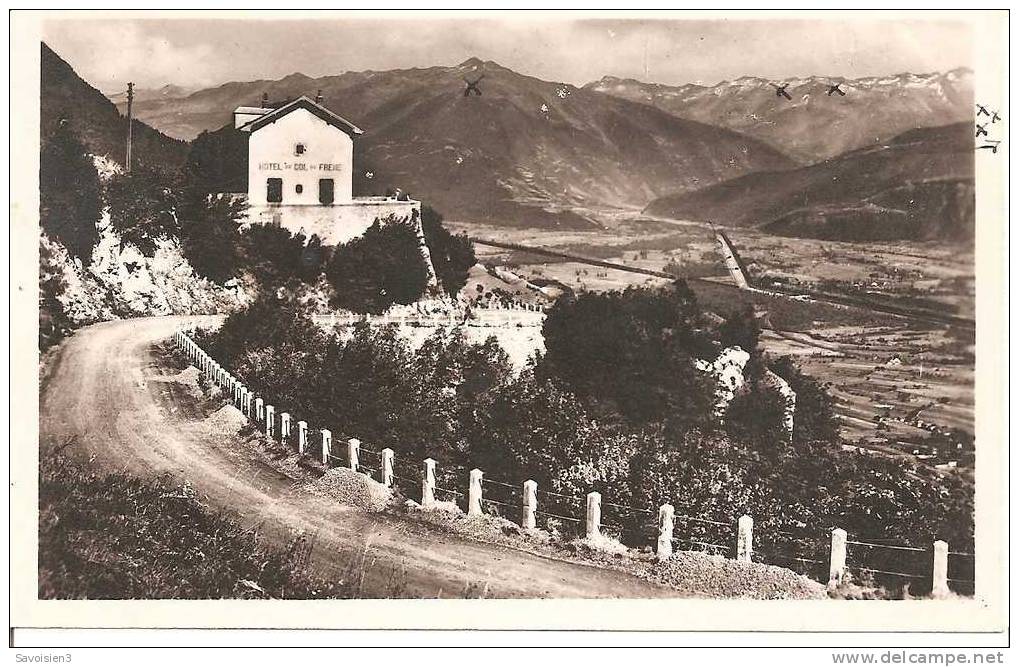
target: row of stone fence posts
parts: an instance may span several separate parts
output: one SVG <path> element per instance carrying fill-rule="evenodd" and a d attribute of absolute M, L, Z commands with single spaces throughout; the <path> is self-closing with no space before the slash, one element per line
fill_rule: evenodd
<path fill-rule="evenodd" d="M 291 439 L 291 415 L 286 412 L 281 413 L 281 427 L 278 439 L 275 430 L 275 407 L 267 404 L 217 363 L 183 331 L 174 336 L 175 342 L 210 382 L 219 386 L 232 397 L 232 403 L 249 419 L 264 423 L 266 436 L 290 445 Z M 829 588 L 836 588 L 844 582 L 847 570 L 847 531 L 835 528 L 831 533 Z M 663 504 L 659 509 L 656 555 L 662 561 L 673 554 L 675 511 L 671 504 Z M 933 544 L 933 596 L 946 598 L 949 594 L 948 577 L 949 546 L 945 541 L 939 540 Z M 522 483 L 521 528 L 534 530 L 538 511 L 538 484 L 531 479 Z M 737 520 L 736 541 L 736 561 L 751 562 L 753 557 L 753 518 L 744 514 Z M 601 537 L 601 493 L 589 492 L 586 498 L 585 536 L 595 540 Z M 474 468 L 469 474 L 467 515 L 472 516 L 483 515 L 483 471 Z M 427 508 L 436 505 L 436 460 L 427 457 L 423 463 L 422 477 L 421 506 Z M 381 483 L 388 487 L 393 487 L 395 452 L 390 448 L 381 449 Z M 361 441 L 351 437 L 347 442 L 347 462 L 351 470 L 358 471 Z M 332 457 L 332 432 L 321 428 L 321 463 L 328 466 Z M 299 455 L 308 453 L 308 424 L 298 420 L 296 446 Z"/>

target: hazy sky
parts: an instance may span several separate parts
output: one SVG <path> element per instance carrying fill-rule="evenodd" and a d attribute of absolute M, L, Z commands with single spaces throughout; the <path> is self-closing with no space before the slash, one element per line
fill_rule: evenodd
<path fill-rule="evenodd" d="M 967 24 L 950 22 L 888 21 L 732 21 L 538 20 L 301 20 L 81 20 L 47 21 L 43 38 L 89 82 L 107 92 L 121 89 L 129 79 L 141 87 L 157 87 L 168 83 L 204 87 L 237 80 L 274 79 L 298 71 L 313 77 L 348 71 L 455 65 L 474 55 L 539 78 L 578 85 L 608 75 L 674 84 L 697 82 L 708 84 L 749 75 L 778 79 L 815 74 L 849 78 L 905 72 L 923 73 L 970 65 L 971 37 Z"/>

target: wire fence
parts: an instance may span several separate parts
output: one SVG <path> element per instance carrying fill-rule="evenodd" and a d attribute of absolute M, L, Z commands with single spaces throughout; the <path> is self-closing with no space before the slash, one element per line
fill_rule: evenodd
<path fill-rule="evenodd" d="M 930 591 L 934 573 L 933 549 L 882 538 L 845 539 L 847 570 L 858 579 L 870 579 L 883 587 L 922 594 Z M 753 560 L 785 567 L 825 583 L 829 577 L 831 532 L 793 530 L 771 526 L 765 521 L 754 531 Z M 727 520 L 674 512 L 672 544 L 683 549 L 733 558 L 736 554 L 737 517 Z M 634 548 L 655 548 L 660 535 L 659 510 L 604 500 L 599 503 L 601 515 L 600 532 Z M 586 534 L 588 497 L 536 488 L 536 526 L 569 538 Z M 523 484 L 481 476 L 482 512 L 516 520 L 522 516 L 524 501 Z M 254 428 L 297 450 L 299 417 L 290 412 L 290 434 L 283 434 L 282 409 L 275 409 L 271 429 L 267 429 L 265 400 L 258 415 L 253 392 L 246 395 L 230 394 L 230 402 L 243 410 Z M 435 482 L 432 488 L 436 501 L 453 503 L 465 511 L 468 497 L 461 489 L 469 489 L 470 471 L 464 466 L 436 463 L 433 469 Z M 393 488 L 406 498 L 421 502 L 424 485 L 425 464 L 414 465 L 396 456 L 390 460 Z M 975 556 L 972 551 L 948 551 L 948 583 L 954 592 L 971 596 L 975 588 Z M 382 482 L 384 461 L 382 451 L 360 443 L 355 470 Z M 351 462 L 346 447 L 352 436 L 331 431 L 333 438 L 324 463 L 329 467 L 350 467 Z M 325 429 L 307 422 L 305 454 L 321 461 L 321 448 Z"/>

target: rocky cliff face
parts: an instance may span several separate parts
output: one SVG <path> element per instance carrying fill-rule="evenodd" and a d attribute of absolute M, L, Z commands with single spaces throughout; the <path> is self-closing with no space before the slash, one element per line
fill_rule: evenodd
<path fill-rule="evenodd" d="M 181 253 L 175 240 L 162 239 L 152 257 L 146 257 L 130 244 L 124 245 L 118 235 L 110 229 L 108 215 L 99 222 L 100 239 L 93 251 L 90 264 L 86 266 L 79 260 L 70 256 L 61 244 L 42 235 L 40 239 L 40 284 L 45 295 L 60 304 L 63 316 L 70 328 L 107 320 L 138 316 L 200 314 L 227 312 L 244 304 L 251 298 L 251 289 L 237 281 L 228 281 L 227 286 L 220 286 L 197 276 Z M 54 317 L 53 312 L 44 317 Z"/>

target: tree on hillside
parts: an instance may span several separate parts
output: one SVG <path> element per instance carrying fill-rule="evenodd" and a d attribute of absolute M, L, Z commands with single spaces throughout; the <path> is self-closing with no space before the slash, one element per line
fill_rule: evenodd
<path fill-rule="evenodd" d="M 420 248 L 418 235 L 412 226 L 393 219 L 382 222 L 378 220 L 362 235 L 336 248 L 326 270 L 326 276 L 335 289 L 334 305 L 356 312 L 380 314 L 394 304 L 410 304 L 421 298 L 428 286 L 428 271 Z"/>
<path fill-rule="evenodd" d="M 749 302 L 731 312 L 719 326 L 719 341 L 722 347 L 738 346 L 752 354 L 757 348 L 761 332 L 761 328 L 756 317 L 753 304 Z"/>
<path fill-rule="evenodd" d="M 220 193 L 243 192 L 247 190 L 248 133 L 235 129 L 231 124 L 213 132 L 203 131 L 191 143 L 184 170 L 190 185 L 205 193 Z"/>
<path fill-rule="evenodd" d="M 497 390 L 488 404 L 484 406 L 475 426 L 476 431 L 469 436 L 472 446 L 469 465 L 485 470 L 493 478 L 502 479 L 515 484 L 526 479 L 534 479 L 542 490 L 559 490 L 560 476 L 574 464 L 592 459 L 596 430 L 583 405 L 561 382 L 553 378 L 541 378 L 526 370 L 519 378 Z"/>
<path fill-rule="evenodd" d="M 788 356 L 769 362 L 770 369 L 785 380 L 796 394 L 796 401 L 794 417 L 793 439 L 797 442 L 823 442 L 831 443 L 839 441 L 839 422 L 835 410 L 835 400 L 822 383 L 800 371 L 793 360 Z"/>
<path fill-rule="evenodd" d="M 760 382 L 751 382 L 731 400 L 727 408 L 724 417 L 725 430 L 736 440 L 754 445 L 761 449 L 778 448 L 789 441 L 784 425 L 785 413 L 785 398 L 776 390 Z"/>
<path fill-rule="evenodd" d="M 91 252 L 99 237 L 96 225 L 101 213 L 101 188 L 98 173 L 83 145 L 74 135 L 67 123 L 60 123 L 51 135 L 43 140 L 40 156 L 40 223 L 44 232 L 65 246 L 71 255 L 80 259 L 86 265 L 91 261 Z"/>
<path fill-rule="evenodd" d="M 323 352 L 323 360 L 317 374 L 321 379 L 316 409 L 310 413 L 311 420 L 356 436 L 373 447 L 391 447 L 404 464 L 423 459 L 421 447 L 435 445 L 425 442 L 416 435 L 417 416 L 415 402 L 417 383 L 411 368 L 412 353 L 407 343 L 399 334 L 394 326 L 372 327 L 367 323 L 361 322 L 354 326 L 353 335 L 345 343 L 334 336 Z"/>
<path fill-rule="evenodd" d="M 300 353 L 319 350 L 324 346 L 323 336 L 309 316 L 296 302 L 267 293 L 263 293 L 244 308 L 229 315 L 220 328 L 203 343 L 208 346 L 210 354 L 225 366 L 232 367 L 241 356 L 250 349 L 265 348 L 273 350 L 278 355 L 293 351 Z M 308 332 L 310 337 L 306 338 L 297 332 Z"/>
<path fill-rule="evenodd" d="M 269 290 L 293 280 L 303 280 L 307 282 L 314 282 L 321 270 L 318 264 L 307 264 L 306 240 L 303 234 L 294 234 L 285 228 L 271 225 L 253 224 L 241 234 L 245 265 L 257 279 L 263 288 Z"/>
<path fill-rule="evenodd" d="M 694 367 L 694 358 L 715 356 L 713 345 L 699 328 L 699 310 L 694 296 L 683 280 L 663 289 L 629 288 L 625 292 L 584 293 L 574 298 L 560 298 L 548 313 L 543 329 L 546 352 L 538 367 L 539 374 L 558 377 L 579 396 L 609 413 L 617 412 L 632 422 L 641 423 L 666 419 L 696 422 L 709 418 L 714 390 L 712 380 Z"/>
<path fill-rule="evenodd" d="M 239 231 L 239 219 L 242 213 L 242 205 L 231 198 L 205 194 L 196 190 L 189 189 L 184 195 L 180 209 L 180 239 L 182 252 L 197 274 L 219 283 L 234 277 L 240 268 L 242 257 L 240 250 L 241 238 Z"/>
<path fill-rule="evenodd" d="M 112 228 L 120 235 L 122 244 L 132 243 L 144 256 L 153 256 L 160 238 L 179 239 L 180 225 L 178 206 L 181 189 L 179 179 L 173 175 L 154 169 L 141 167 L 124 174 L 113 175 L 108 184 L 106 193 Z"/>
<path fill-rule="evenodd" d="M 446 292 L 453 295 L 457 294 L 466 283 L 470 268 L 477 263 L 473 245 L 465 234 L 452 235 L 443 225 L 443 216 L 428 206 L 423 206 L 421 213 L 422 228 L 437 278 Z"/>

